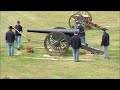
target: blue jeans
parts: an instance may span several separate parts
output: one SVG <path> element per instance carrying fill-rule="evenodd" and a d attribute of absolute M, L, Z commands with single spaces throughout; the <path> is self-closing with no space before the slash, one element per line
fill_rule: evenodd
<path fill-rule="evenodd" d="M 83 44 L 87 43 L 85 41 L 85 36 L 80 36 L 81 42 Z"/>
<path fill-rule="evenodd" d="M 105 58 L 108 59 L 109 57 L 108 50 L 108 46 L 104 46 L 104 50 Z"/>
<path fill-rule="evenodd" d="M 8 54 L 9 56 L 13 56 L 14 54 L 14 42 L 12 43 L 8 43 Z"/>
<path fill-rule="evenodd" d="M 73 49 L 73 55 L 74 61 L 79 61 L 79 49 Z"/>
<path fill-rule="evenodd" d="M 21 36 L 16 36 L 16 40 L 17 48 L 20 48 L 20 44 Z"/>

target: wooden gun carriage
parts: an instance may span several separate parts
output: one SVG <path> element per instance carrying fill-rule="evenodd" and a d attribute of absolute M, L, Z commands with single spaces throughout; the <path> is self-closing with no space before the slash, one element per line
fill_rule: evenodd
<path fill-rule="evenodd" d="M 68 49 L 70 46 L 71 37 L 73 36 L 75 31 L 79 32 L 79 29 L 71 29 L 69 30 L 62 27 L 57 27 L 53 29 L 46 29 L 48 30 L 44 29 L 28 29 L 27 32 L 40 33 L 46 33 L 48 34 L 45 39 L 44 42 L 44 46 L 48 53 L 48 54 L 53 55 L 61 55 L 65 54 L 68 50 Z M 82 45 L 81 48 L 91 52 L 91 53 L 96 54 L 104 54 L 104 52 L 93 47 L 88 45 L 89 44 L 84 44 L 86 45 Z"/>

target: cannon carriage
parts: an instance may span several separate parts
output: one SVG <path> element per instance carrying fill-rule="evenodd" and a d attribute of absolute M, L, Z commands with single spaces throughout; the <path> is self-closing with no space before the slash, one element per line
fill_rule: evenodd
<path fill-rule="evenodd" d="M 74 14 L 70 16 L 69 20 L 68 24 L 69 23 L 70 28 L 77 28 L 80 23 L 80 22 L 84 23 L 85 26 L 87 26 L 88 22 L 91 22 L 92 21 L 92 17 L 90 13 L 87 11 L 79 11 Z"/>
<path fill-rule="evenodd" d="M 57 27 L 53 29 L 28 29 L 27 32 L 40 33 L 44 33 L 49 34 L 45 37 L 44 44 L 45 50 L 47 51 L 49 55 L 58 55 L 56 56 L 60 55 L 64 55 L 68 50 L 70 46 L 71 37 L 73 36 L 75 31 L 79 32 L 79 29 L 68 29 L 61 27 Z M 93 54 L 104 54 L 104 52 L 93 47 L 87 44 L 83 45 L 82 44 L 81 48 L 86 50 L 92 53 Z"/>
<path fill-rule="evenodd" d="M 88 27 L 89 29 L 93 26 L 99 29 L 102 29 L 103 27 L 97 24 L 92 22 L 92 15 L 87 11 L 79 11 L 74 14 L 72 14 L 69 18 L 69 22 L 68 20 L 69 26 L 71 29 L 77 28 L 80 23 L 83 23 L 85 27 Z"/>

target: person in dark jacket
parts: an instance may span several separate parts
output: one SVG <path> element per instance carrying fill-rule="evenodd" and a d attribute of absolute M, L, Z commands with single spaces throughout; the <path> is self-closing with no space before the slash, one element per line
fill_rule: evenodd
<path fill-rule="evenodd" d="M 79 60 L 79 49 L 81 46 L 81 41 L 79 35 L 78 37 L 78 32 L 75 31 L 74 34 L 75 35 L 71 37 L 71 46 L 73 49 L 73 54 L 74 62 L 78 62 Z"/>
<path fill-rule="evenodd" d="M 16 42 L 18 50 L 20 50 L 20 46 L 21 36 L 22 31 L 23 32 L 21 24 L 20 26 L 20 21 L 17 21 L 17 25 L 15 27 L 16 30 L 19 30 L 17 31 L 15 31 Z"/>
<path fill-rule="evenodd" d="M 105 31 L 107 30 L 103 28 L 102 31 L 103 29 L 102 41 L 101 42 L 101 46 L 104 46 L 104 49 L 105 59 L 109 59 L 108 48 L 108 47 L 110 44 L 109 39 L 110 41 L 110 37 L 109 34 Z"/>
<path fill-rule="evenodd" d="M 81 44 L 85 45 L 86 44 L 85 37 L 84 25 L 83 25 L 81 21 L 80 24 L 77 29 L 79 29 L 79 33 L 81 41 Z"/>
<path fill-rule="evenodd" d="M 9 30 L 10 31 L 6 32 L 6 43 L 8 43 L 8 56 L 13 56 L 14 54 L 14 47 L 15 35 L 13 31 L 12 32 L 13 27 L 11 26 L 9 26 Z"/>

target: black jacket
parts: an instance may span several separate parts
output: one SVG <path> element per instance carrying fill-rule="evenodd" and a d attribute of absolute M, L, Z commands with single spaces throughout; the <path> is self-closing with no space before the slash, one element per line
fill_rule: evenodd
<path fill-rule="evenodd" d="M 110 43 L 109 42 L 110 38 L 108 33 L 104 32 L 104 34 L 102 36 L 101 46 L 109 46 Z"/>
<path fill-rule="evenodd" d="M 22 33 L 22 26 L 20 25 L 16 25 L 15 28 L 16 29 L 20 32 L 21 31 Z M 16 30 L 15 33 L 16 36 L 21 36 L 21 34 L 19 34 Z"/>
<path fill-rule="evenodd" d="M 79 33 L 80 37 L 83 36 L 85 36 L 84 28 L 83 25 L 80 24 L 77 29 L 79 29 Z"/>
<path fill-rule="evenodd" d="M 6 34 L 6 42 L 10 43 L 14 42 L 15 38 L 15 35 L 13 31 L 8 31 Z"/>
<path fill-rule="evenodd" d="M 76 36 L 72 36 L 71 39 L 71 47 L 74 49 L 79 49 L 81 46 L 81 42 L 80 37 L 75 35 Z"/>

